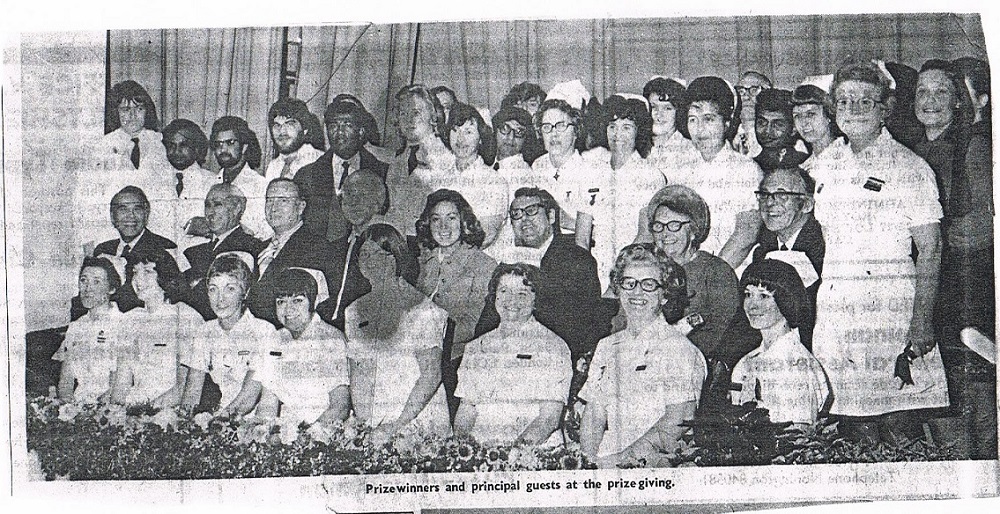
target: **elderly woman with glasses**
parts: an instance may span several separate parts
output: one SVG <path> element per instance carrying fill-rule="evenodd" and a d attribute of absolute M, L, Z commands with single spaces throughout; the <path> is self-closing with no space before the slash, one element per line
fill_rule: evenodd
<path fill-rule="evenodd" d="M 590 374 L 578 397 L 587 402 L 583 412 L 580 429 L 581 448 L 585 455 L 603 469 L 624 465 L 665 466 L 668 454 L 673 453 L 684 430 L 679 424 L 693 417 L 706 375 L 706 363 L 702 354 L 674 324 L 682 317 L 687 298 L 684 269 L 651 243 L 627 245 L 619 254 L 612 273 L 614 287 L 628 321 L 627 328 L 600 341 L 590 366 Z"/>
<path fill-rule="evenodd" d="M 880 433 L 908 437 L 923 435 L 919 424 L 914 422 L 913 410 L 948 406 L 948 395 L 940 352 L 936 350 L 932 319 L 941 253 L 940 220 L 943 216 L 933 171 L 924 160 L 893 139 L 883 124 L 889 112 L 887 101 L 892 93 L 888 78 L 872 63 L 845 66 L 836 72 L 832 90 L 838 125 L 846 136 L 833 142 L 816 160 L 811 173 L 816 180 L 815 215 L 824 229 L 826 248 L 823 282 L 818 295 L 813 350 L 829 374 L 834 398 L 831 414 L 851 417 L 863 431 L 881 428 Z M 918 251 L 915 259 L 911 256 L 913 246 Z M 906 366 L 911 373 L 898 373 Z M 864 423 L 852 417 L 865 417 Z"/>
<path fill-rule="evenodd" d="M 652 213 L 648 227 L 655 246 L 684 268 L 687 280 L 687 290 L 690 300 L 685 310 L 685 323 L 692 331 L 686 335 L 700 349 L 714 369 L 718 363 L 728 369 L 758 342 L 740 311 L 740 296 L 737 276 L 731 267 L 720 258 L 700 249 L 708 234 L 713 227 L 709 207 L 703 198 L 690 188 L 680 185 L 669 185 L 657 192 L 650 201 L 646 211 Z"/>

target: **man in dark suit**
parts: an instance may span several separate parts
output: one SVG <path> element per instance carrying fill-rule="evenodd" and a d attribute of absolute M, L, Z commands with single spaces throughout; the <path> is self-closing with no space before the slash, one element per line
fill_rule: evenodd
<path fill-rule="evenodd" d="M 265 203 L 265 217 L 275 234 L 257 256 L 256 276 L 260 277 L 251 285 L 247 300 L 250 311 L 255 316 L 278 325 L 275 308 L 274 281 L 282 270 L 293 267 L 299 267 L 318 270 L 325 274 L 328 287 L 331 291 L 335 291 L 332 277 L 336 275 L 335 264 L 341 261 L 333 245 L 321 235 L 304 226 L 302 216 L 306 206 L 305 200 L 301 198 L 298 187 L 290 178 L 276 178 L 268 185 Z M 317 311 L 324 320 L 331 321 L 331 314 L 318 306 Z"/>
<path fill-rule="evenodd" d="M 214 319 L 215 315 L 208 302 L 206 275 L 211 264 L 218 255 L 230 251 L 243 251 L 257 257 L 266 244 L 246 233 L 240 224 L 247 203 L 245 197 L 239 188 L 231 184 L 222 183 L 213 185 L 209 190 L 205 201 L 204 212 L 211 238 L 208 242 L 191 247 L 183 252 L 191 267 L 183 273 L 185 278 L 192 289 L 188 302 L 207 320 Z"/>
<path fill-rule="evenodd" d="M 301 168 L 294 178 L 306 202 L 306 207 L 303 217 L 305 225 L 331 242 L 344 238 L 350 230 L 350 225 L 344 216 L 341 203 L 344 184 L 348 176 L 360 170 L 369 170 L 385 182 L 389 164 L 380 161 L 365 148 L 368 115 L 363 106 L 349 98 L 339 97 L 326 108 L 324 120 L 331 149 L 314 162 Z M 384 201 L 382 213 L 388 208 Z"/>
<path fill-rule="evenodd" d="M 573 235 L 558 234 L 558 204 L 549 192 L 541 189 L 525 187 L 517 190 L 509 211 L 516 246 L 513 259 L 499 259 L 505 262 L 512 260 L 531 259 L 532 252 L 540 257 L 541 282 L 536 293 L 535 311 L 537 320 L 565 340 L 575 363 L 580 358 L 592 353 L 598 341 L 610 333 L 612 312 L 609 304 L 602 301 L 596 261 L 588 251 L 576 245 Z M 499 319 L 489 320 L 492 315 L 483 317 L 477 327 L 477 335 L 493 329 L 498 325 Z M 526 250 L 528 254 L 517 251 Z M 488 307 L 483 313 L 491 311 Z"/>
<path fill-rule="evenodd" d="M 769 173 L 761 182 L 756 193 L 761 217 L 764 225 L 758 235 L 757 246 L 753 254 L 753 261 L 765 260 L 770 252 L 781 251 L 802 252 L 818 277 L 822 276 L 825 245 L 821 227 L 813 216 L 815 180 L 802 168 L 782 168 Z M 801 339 L 806 348 L 811 350 L 812 335 L 815 324 L 815 313 L 816 298 L 821 280 L 817 279 L 812 283 L 806 283 L 812 303 L 810 311 L 799 328 Z"/>
<path fill-rule="evenodd" d="M 338 260 L 333 267 L 336 273 L 336 277 L 330 277 L 330 283 L 335 284 L 336 288 L 330 287 L 331 303 L 329 308 L 333 318 L 333 325 L 342 330 L 344 326 L 344 313 L 347 306 L 371 290 L 370 284 L 360 271 L 358 264 L 358 258 L 360 247 L 357 243 L 358 238 L 369 225 L 382 221 L 378 215 L 384 205 L 387 193 L 385 185 L 379 177 L 369 171 L 363 170 L 348 176 L 343 187 L 342 206 L 345 217 L 350 224 L 350 233 L 344 237 L 333 242 Z"/>
<path fill-rule="evenodd" d="M 119 234 L 119 238 L 106 241 L 96 246 L 92 256 L 108 256 L 112 261 L 123 264 L 118 271 L 124 275 L 127 265 L 133 261 L 135 256 L 142 254 L 164 253 L 168 256 L 163 262 L 169 262 L 176 268 L 176 261 L 169 251 L 178 248 L 174 242 L 146 229 L 150 210 L 150 204 L 146 195 L 139 187 L 129 185 L 125 187 L 113 196 L 109 206 L 112 223 Z M 143 304 L 136 295 L 131 283 L 131 277 L 122 276 L 123 284 L 112 297 L 122 312 L 126 312 Z M 71 301 L 71 319 L 75 320 L 86 312 L 78 296 Z"/>

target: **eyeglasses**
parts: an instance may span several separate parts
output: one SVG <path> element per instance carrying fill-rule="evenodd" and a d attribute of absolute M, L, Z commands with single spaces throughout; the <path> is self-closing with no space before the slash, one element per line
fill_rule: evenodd
<path fill-rule="evenodd" d="M 752 86 L 735 86 L 734 88 L 738 94 L 743 94 L 756 95 L 760 93 L 763 89 L 763 87 L 759 85 Z"/>
<path fill-rule="evenodd" d="M 539 127 L 542 133 L 548 134 L 554 131 L 558 133 L 561 133 L 567 130 L 568 128 L 577 126 L 576 124 L 571 122 L 559 122 L 554 124 L 548 123 L 542 123 Z"/>
<path fill-rule="evenodd" d="M 837 111 L 846 111 L 850 109 L 852 105 L 856 105 L 861 113 L 868 113 L 875 109 L 876 105 L 881 105 L 882 102 L 874 99 L 865 97 L 865 98 L 856 99 L 850 98 L 838 99 L 836 102 Z"/>
<path fill-rule="evenodd" d="M 513 134 L 515 138 L 521 138 L 525 137 L 526 133 L 525 129 L 521 128 L 516 129 L 506 125 L 502 125 L 497 128 L 499 133 L 506 136 L 507 135 Z"/>
<path fill-rule="evenodd" d="M 233 147 L 239 145 L 239 140 L 235 139 L 228 139 L 226 140 L 215 140 L 211 141 L 211 147 L 214 149 L 220 149 L 224 147 Z"/>
<path fill-rule="evenodd" d="M 787 202 L 793 198 L 807 196 L 807 194 L 805 193 L 782 191 L 769 192 L 767 191 L 755 191 L 754 193 L 758 202 L 764 202 L 769 200 L 781 203 Z"/>
<path fill-rule="evenodd" d="M 649 278 L 640 280 L 632 277 L 625 276 L 620 279 L 618 283 L 621 289 L 629 291 L 634 290 L 637 285 L 645 292 L 652 292 L 664 287 L 659 281 L 653 278 Z"/>
<path fill-rule="evenodd" d="M 650 230 L 655 233 L 662 233 L 665 229 L 671 232 L 676 232 L 680 231 L 682 227 L 692 222 L 689 220 L 687 221 L 672 221 L 665 223 L 657 221 L 653 221 L 650 226 Z"/>
<path fill-rule="evenodd" d="M 520 208 L 511 208 L 509 211 L 510 217 L 514 220 L 518 220 L 522 218 L 526 215 L 532 217 L 538 214 L 542 210 L 543 206 L 541 203 L 536 203 Z"/>

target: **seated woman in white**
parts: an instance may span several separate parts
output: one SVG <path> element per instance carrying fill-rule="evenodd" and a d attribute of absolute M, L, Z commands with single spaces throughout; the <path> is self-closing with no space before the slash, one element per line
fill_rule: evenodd
<path fill-rule="evenodd" d="M 462 399 L 455 420 L 455 433 L 470 435 L 480 442 L 507 444 L 561 442 L 556 431 L 563 408 L 567 400 L 573 372 L 568 346 L 559 336 L 536 321 L 533 314 L 537 288 L 540 284 L 540 269 L 528 264 L 500 264 L 493 274 L 486 299 L 488 308 L 494 308 L 501 319 L 498 328 L 467 344 L 459 372 L 459 380 L 455 395 Z"/>
<path fill-rule="evenodd" d="M 202 318 L 192 307 L 178 301 L 183 290 L 184 280 L 173 260 L 165 253 L 133 253 L 127 272 L 132 278 L 132 287 L 144 305 L 126 313 L 123 325 L 133 332 L 134 338 L 127 351 L 120 356 L 112 401 L 128 405 L 149 403 L 157 407 L 179 405 L 183 390 L 177 385 L 185 382 L 187 368 L 178 365 L 179 347 L 189 345 L 196 329 L 205 323 Z"/>
<path fill-rule="evenodd" d="M 200 404 L 205 377 L 209 374 L 222 393 L 218 406 L 205 406 L 221 417 L 246 414 L 255 407 L 260 395 L 261 385 L 253 379 L 252 363 L 258 361 L 262 352 L 278 345 L 278 334 L 273 325 L 252 315 L 246 307 L 246 297 L 252 277 L 250 265 L 253 261 L 253 257 L 244 252 L 227 252 L 216 257 L 207 274 L 209 303 L 217 319 L 206 322 L 197 329 L 189 347 L 180 349 L 180 363 L 188 368 L 182 400 L 182 406 L 194 408 Z"/>
<path fill-rule="evenodd" d="M 372 437 L 375 441 L 382 440 L 412 424 L 429 433 L 447 436 L 451 433 L 444 389 L 441 385 L 441 353 L 448 314 L 411 285 L 417 278 L 417 265 L 402 236 L 391 225 L 375 224 L 367 228 L 359 238 L 359 270 L 371 284 L 372 290 L 349 305 L 345 313 L 345 326 L 350 362 L 350 389 L 355 415 L 358 419 L 375 427 Z"/>
<path fill-rule="evenodd" d="M 737 363 L 732 372 L 732 383 L 742 385 L 741 390 L 731 393 L 731 399 L 735 405 L 755 401 L 759 407 L 768 409 L 771 422 L 792 422 L 798 424 L 809 424 L 815 421 L 819 412 L 825 405 L 830 392 L 826 376 L 820 363 L 801 343 L 797 327 L 800 320 L 807 316 L 810 301 L 800 277 L 791 265 L 778 260 L 766 259 L 747 266 L 739 285 L 745 292 L 744 309 L 752 327 L 762 332 L 761 346 L 750 352 Z"/>
<path fill-rule="evenodd" d="M 61 400 L 94 403 L 108 400 L 115 377 L 119 355 L 128 344 L 123 320 L 124 316 L 111 300 L 111 296 L 121 287 L 121 278 L 110 261 L 102 257 L 86 257 L 79 273 L 79 296 L 87 313 L 69 325 L 63 343 L 53 356 L 54 360 L 63 361 L 58 386 L 58 395 Z"/>
<path fill-rule="evenodd" d="M 687 298 L 684 269 L 650 242 L 628 245 L 619 254 L 612 272 L 612 283 L 627 318 L 627 329 L 600 340 L 589 368 L 589 376 L 578 397 L 587 402 L 581 421 L 580 440 L 582 452 L 601 468 L 613 468 L 624 464 L 657 467 L 669 465 L 667 457 L 675 450 L 685 429 L 680 423 L 693 418 L 707 372 L 705 357 L 673 324 L 682 317 Z"/>
<path fill-rule="evenodd" d="M 298 268 L 291 268 L 280 272 L 275 282 L 275 296 L 277 319 L 283 326 L 279 331 L 280 342 L 277 346 L 266 348 L 259 362 L 254 364 L 254 377 L 263 388 L 256 414 L 263 417 L 290 419 L 299 422 L 329 424 L 346 419 L 350 411 L 349 374 L 346 341 L 342 332 L 322 320 L 315 312 L 315 306 L 330 297 L 325 277 L 321 271 Z"/>

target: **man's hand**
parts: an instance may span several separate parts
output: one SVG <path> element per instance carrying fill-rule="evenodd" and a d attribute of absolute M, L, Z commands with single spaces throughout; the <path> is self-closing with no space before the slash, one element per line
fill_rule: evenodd
<path fill-rule="evenodd" d="M 211 238 L 212 234 L 209 224 L 206 218 L 201 216 L 190 218 L 190 220 L 185 224 L 186 235 L 190 235 Z"/>

